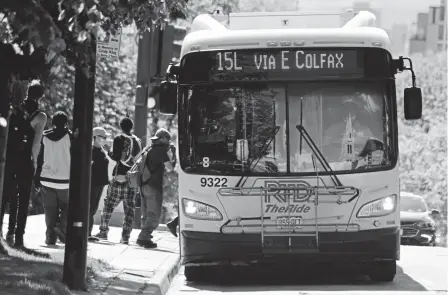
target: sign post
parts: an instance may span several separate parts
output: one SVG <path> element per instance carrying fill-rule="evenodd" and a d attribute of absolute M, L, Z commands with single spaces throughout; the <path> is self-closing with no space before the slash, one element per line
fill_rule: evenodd
<path fill-rule="evenodd" d="M 109 58 L 118 59 L 119 55 L 120 48 L 121 42 L 122 29 L 120 28 L 116 33 L 115 35 L 107 34 L 103 40 L 99 39 L 98 37 L 96 50 L 97 52 L 97 58 Z"/>

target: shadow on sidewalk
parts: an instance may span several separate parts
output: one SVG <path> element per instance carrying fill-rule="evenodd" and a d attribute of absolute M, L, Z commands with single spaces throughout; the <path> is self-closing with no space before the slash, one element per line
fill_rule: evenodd
<path fill-rule="evenodd" d="M 6 250 L 6 254 L 0 254 L 0 295 L 21 294 L 31 295 L 34 294 L 49 294 L 68 295 L 72 294 L 62 282 L 62 265 L 52 260 L 48 254 L 39 252 L 35 250 L 27 248 L 12 248 L 0 237 L 1 247 Z"/>
<path fill-rule="evenodd" d="M 14 249 L 18 251 L 23 252 L 28 255 L 30 255 L 41 258 L 50 259 L 51 257 L 52 256 L 47 253 L 44 253 L 36 250 L 24 247 L 12 247 L 12 249 Z"/>

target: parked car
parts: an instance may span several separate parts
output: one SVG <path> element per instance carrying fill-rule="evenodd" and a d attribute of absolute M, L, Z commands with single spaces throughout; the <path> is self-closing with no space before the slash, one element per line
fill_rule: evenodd
<path fill-rule="evenodd" d="M 401 205 L 400 209 L 401 237 L 401 244 L 407 245 L 436 246 L 436 227 L 434 219 L 441 213 L 438 210 L 434 209 L 430 211 L 423 197 L 407 192 L 400 192 L 400 201 Z"/>

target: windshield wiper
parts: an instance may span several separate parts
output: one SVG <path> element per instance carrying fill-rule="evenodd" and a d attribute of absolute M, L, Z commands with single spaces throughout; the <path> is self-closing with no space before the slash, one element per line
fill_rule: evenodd
<path fill-rule="evenodd" d="M 317 157 L 321 164 L 327 172 L 331 172 L 331 178 L 333 182 L 336 186 L 343 186 L 339 179 L 329 164 L 316 145 L 306 130 L 303 125 L 297 125 L 296 127 L 305 140 L 312 150 L 316 157 Z"/>
<path fill-rule="evenodd" d="M 249 165 L 249 170 L 247 174 L 250 174 L 257 165 L 259 161 L 263 156 L 270 144 L 276 136 L 279 130 L 280 130 L 280 126 L 276 126 L 272 136 L 266 141 L 260 152 L 260 155 L 251 160 Z M 242 187 L 245 183 L 245 182 L 241 184 L 242 180 L 244 179 L 245 175 L 243 175 L 239 180 L 236 185 L 236 187 Z M 255 165 L 252 167 L 253 163 Z"/>

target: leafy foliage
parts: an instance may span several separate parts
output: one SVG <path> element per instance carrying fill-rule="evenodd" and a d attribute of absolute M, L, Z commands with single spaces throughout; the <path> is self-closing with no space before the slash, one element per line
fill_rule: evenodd
<path fill-rule="evenodd" d="M 250 12 L 266 12 L 287 11 L 297 11 L 298 7 L 299 1 L 295 0 L 291 1 L 275 0 L 243 0 L 239 1 L 239 11 Z"/>
<path fill-rule="evenodd" d="M 119 124 L 119 120 L 127 115 L 133 118 L 135 96 L 138 46 L 135 41 L 137 30 L 134 26 L 123 30 L 119 60 L 102 59 L 98 60 L 96 68 L 94 122 L 94 126 L 100 125 L 110 132 L 114 135 L 118 132 Z M 46 99 L 43 103 L 44 110 L 50 115 L 59 110 L 65 111 L 69 116 L 70 122 L 73 108 L 74 82 L 74 74 L 75 70 L 73 66 L 67 64 L 64 57 L 58 57 L 52 74 L 44 81 L 48 88 Z"/>
<path fill-rule="evenodd" d="M 220 10 L 224 13 L 227 14 L 231 12 L 263 12 L 286 11 L 293 11 L 297 10 L 299 1 L 268 0 L 198 0 L 194 0 L 196 1 L 189 2 L 187 7 L 188 15 L 188 20 L 192 21 L 197 15 L 205 13 L 212 13 L 216 10 Z"/>
<path fill-rule="evenodd" d="M 149 28 L 160 25 L 169 17 L 171 12 L 185 11 L 186 0 L 152 0 L 148 1 L 134 0 L 43 0 L 39 1 L 29 0 L 20 1 L 4 0 L 0 8 L 0 42 L 14 44 L 16 51 L 29 56 L 36 50 L 42 53 L 36 63 L 43 65 L 47 62 L 50 67 L 59 65 L 58 56 L 65 55 L 69 64 L 73 64 L 77 61 L 85 71 L 86 76 L 91 74 L 87 71 L 89 62 L 94 58 L 94 54 L 86 45 L 91 43 L 92 38 L 103 38 L 106 33 L 114 33 L 121 27 L 135 23 L 139 32 L 143 32 Z"/>
<path fill-rule="evenodd" d="M 446 51 L 432 56 L 424 56 L 418 55 L 411 57 L 417 78 L 417 87 L 422 88 L 423 102 L 423 112 L 421 120 L 411 121 L 404 121 L 403 99 L 404 88 L 412 86 L 410 74 L 400 74 L 397 78 L 397 94 L 399 129 L 400 164 L 401 191 L 407 191 L 424 196 L 430 208 L 439 209 L 442 213 L 439 222 L 441 234 L 446 234 L 447 200 L 447 117 L 446 113 L 447 105 L 447 66 Z"/>

